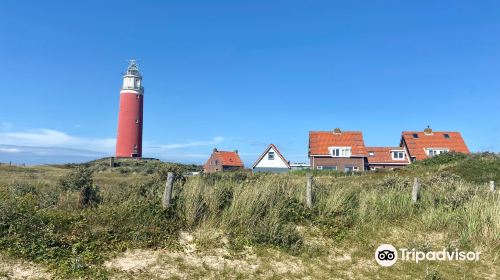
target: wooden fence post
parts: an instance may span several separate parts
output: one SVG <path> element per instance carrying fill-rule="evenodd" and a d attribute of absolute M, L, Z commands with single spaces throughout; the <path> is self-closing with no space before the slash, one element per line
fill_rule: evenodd
<path fill-rule="evenodd" d="M 494 192 L 495 190 L 495 181 L 491 181 L 489 182 L 490 190 L 490 191 Z"/>
<path fill-rule="evenodd" d="M 414 178 L 414 181 L 412 193 L 412 199 L 413 203 L 415 203 L 419 200 L 420 196 L 420 184 L 418 180 L 418 178 Z"/>
<path fill-rule="evenodd" d="M 313 196 L 312 189 L 312 181 L 313 179 L 311 174 L 308 174 L 307 177 L 306 194 L 306 204 L 309 209 L 313 208 L 312 207 L 312 194 Z"/>
<path fill-rule="evenodd" d="M 110 168 L 113 168 L 114 166 L 114 157 L 110 157 L 109 164 L 110 164 Z"/>
<path fill-rule="evenodd" d="M 172 194 L 174 179 L 174 173 L 172 172 L 168 172 L 166 184 L 164 191 L 162 204 L 164 209 L 169 207 L 171 202 Z"/>

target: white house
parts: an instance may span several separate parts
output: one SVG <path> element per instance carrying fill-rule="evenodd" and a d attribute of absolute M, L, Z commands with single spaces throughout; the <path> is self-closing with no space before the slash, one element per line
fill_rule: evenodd
<path fill-rule="evenodd" d="M 259 158 L 254 164 L 252 169 L 254 173 L 259 172 L 266 172 L 281 173 L 290 171 L 291 168 L 288 161 L 284 158 L 275 145 L 270 144 Z"/>

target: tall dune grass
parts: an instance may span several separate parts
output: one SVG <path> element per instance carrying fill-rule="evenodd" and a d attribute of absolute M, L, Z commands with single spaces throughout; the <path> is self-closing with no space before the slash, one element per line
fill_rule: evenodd
<path fill-rule="evenodd" d="M 351 244 L 362 244 L 386 235 L 392 230 L 402 229 L 415 235 L 439 232 L 464 247 L 481 248 L 498 259 L 500 255 L 500 194 L 490 192 L 484 182 L 470 181 L 453 171 L 462 163 L 447 160 L 441 168 L 426 164 L 398 172 L 376 173 L 347 176 L 317 172 L 314 181 L 313 209 L 307 209 L 305 202 L 306 173 L 278 174 L 262 174 L 234 173 L 197 176 L 177 181 L 175 185 L 173 207 L 162 210 L 160 200 L 164 185 L 164 174 L 146 175 L 96 173 L 94 182 L 100 185 L 101 203 L 94 208 L 82 209 L 77 206 L 78 195 L 61 187 L 56 180 L 31 179 L 22 172 L 8 173 L 0 183 L 0 249 L 20 257 L 48 264 L 63 276 L 90 276 L 94 278 L 106 278 L 106 273 L 102 268 L 103 261 L 115 252 L 128 248 L 147 247 L 155 248 L 175 246 L 178 230 L 194 231 L 198 243 L 208 247 L 220 242 L 225 237 L 235 249 L 244 245 L 269 246 L 299 254 L 308 250 L 303 229 L 318 228 L 324 237 Z M 493 168 L 487 166 L 481 178 L 486 178 L 499 164 L 488 155 L 488 160 L 466 158 L 467 166 L 493 161 Z M 422 186 L 421 200 L 416 204 L 411 199 L 413 176 L 418 176 Z M 50 173 L 51 178 L 57 178 L 57 174 Z M 67 169 L 60 174 L 68 174 Z"/>

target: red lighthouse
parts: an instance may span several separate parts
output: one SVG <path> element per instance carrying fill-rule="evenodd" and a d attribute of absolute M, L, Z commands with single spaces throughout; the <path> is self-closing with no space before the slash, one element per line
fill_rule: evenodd
<path fill-rule="evenodd" d="M 144 90 L 142 86 L 142 78 L 137 64 L 135 60 L 131 60 L 126 73 L 123 77 L 123 85 L 120 92 L 120 100 L 118 120 L 118 127 L 116 149 L 116 157 L 125 157 L 127 158 L 142 157 L 142 143 L 143 121 L 143 102 Z"/>

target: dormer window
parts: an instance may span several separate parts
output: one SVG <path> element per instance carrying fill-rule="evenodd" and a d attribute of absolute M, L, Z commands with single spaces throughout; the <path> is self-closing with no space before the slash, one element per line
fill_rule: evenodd
<path fill-rule="evenodd" d="M 350 157 L 351 155 L 351 147 L 329 147 L 329 151 L 331 156 L 334 157 Z"/>
<path fill-rule="evenodd" d="M 414 133 L 413 136 L 413 138 L 419 138 L 418 134 L 416 133 Z"/>
<path fill-rule="evenodd" d="M 432 157 L 440 154 L 445 153 L 449 151 L 449 149 L 443 148 L 425 148 L 425 153 L 426 151 L 427 156 Z"/>
<path fill-rule="evenodd" d="M 449 139 L 450 137 L 450 135 L 446 133 L 442 136 L 444 136 L 444 138 Z"/>
<path fill-rule="evenodd" d="M 395 160 L 404 160 L 405 158 L 405 152 L 403 151 L 391 151 L 392 159 Z"/>
<path fill-rule="evenodd" d="M 370 155 L 368 156 L 374 156 L 375 154 L 375 152 L 371 151 L 370 150 L 368 154 Z"/>
<path fill-rule="evenodd" d="M 275 156 L 275 153 L 273 152 L 269 152 L 268 155 L 268 160 L 274 160 Z"/>

